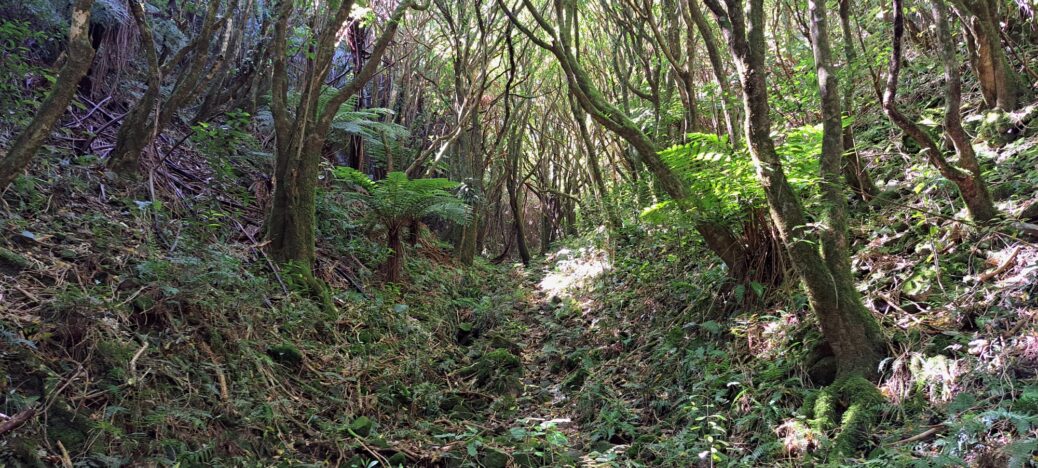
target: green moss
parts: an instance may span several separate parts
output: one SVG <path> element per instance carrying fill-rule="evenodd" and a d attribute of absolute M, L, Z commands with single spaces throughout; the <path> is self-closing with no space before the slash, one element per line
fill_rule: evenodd
<path fill-rule="evenodd" d="M 506 349 L 497 348 L 481 356 L 474 364 L 462 369 L 461 374 L 470 377 L 475 377 L 478 384 L 492 391 L 499 392 L 518 391 L 521 387 L 520 377 L 523 369 L 521 360 Z"/>
<path fill-rule="evenodd" d="M 303 357 L 302 352 L 294 345 L 288 342 L 270 346 L 267 350 L 267 354 L 275 361 L 283 365 L 291 367 L 297 367 L 302 364 Z"/>
<path fill-rule="evenodd" d="M 563 389 L 570 391 L 578 390 L 582 387 L 588 376 L 588 372 L 585 368 L 581 367 L 566 376 L 561 383 Z"/>
<path fill-rule="evenodd" d="M 840 457 L 853 455 L 863 443 L 874 420 L 885 399 L 874 384 L 860 375 L 851 375 L 838 380 L 818 393 L 811 403 L 813 418 L 810 422 L 812 429 L 822 432 L 835 428 L 838 404 L 845 407 L 831 451 L 832 455 Z"/>
<path fill-rule="evenodd" d="M 28 269 L 31 265 L 29 261 L 23 256 L 13 251 L 6 248 L 0 247 L 0 270 L 1 272 L 4 268 L 14 270 L 11 272 L 16 272 L 21 270 Z"/>
<path fill-rule="evenodd" d="M 830 429 L 834 426 L 837 413 L 837 398 L 834 384 L 821 390 L 814 399 L 812 407 L 812 414 L 811 427 L 818 431 L 826 431 Z"/>

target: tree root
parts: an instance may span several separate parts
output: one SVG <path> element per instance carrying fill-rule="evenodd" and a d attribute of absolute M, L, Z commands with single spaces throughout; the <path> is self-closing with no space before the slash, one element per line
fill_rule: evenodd
<path fill-rule="evenodd" d="M 857 374 L 843 377 L 821 391 L 812 401 L 808 401 L 811 415 L 810 427 L 819 432 L 827 432 L 837 427 L 838 405 L 844 408 L 838 429 L 830 450 L 830 456 L 842 457 L 853 455 L 863 444 L 870 428 L 885 399 L 874 384 Z"/>

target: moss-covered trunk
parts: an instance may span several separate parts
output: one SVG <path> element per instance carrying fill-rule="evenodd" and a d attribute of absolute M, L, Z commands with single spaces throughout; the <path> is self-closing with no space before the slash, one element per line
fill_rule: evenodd
<path fill-rule="evenodd" d="M 78 84 L 90 68 L 95 52 L 89 37 L 89 29 L 91 10 L 94 0 L 77 0 L 73 6 L 66 62 L 59 72 L 53 88 L 39 108 L 33 120 L 19 135 L 12 145 L 8 153 L 0 159 L 0 190 L 6 187 L 25 169 L 67 108 L 75 93 Z"/>
<path fill-rule="evenodd" d="M 832 232 L 827 235 L 827 257 L 821 254 L 798 197 L 787 180 L 771 136 L 771 119 L 765 77 L 764 0 L 750 0 L 745 11 L 736 0 L 729 0 L 724 8 L 715 0 L 708 0 L 707 4 L 714 13 L 726 36 L 738 69 L 744 100 L 746 133 L 758 179 L 763 186 L 771 215 L 796 271 L 804 283 L 810 304 L 818 319 L 824 336 L 833 349 L 841 374 L 861 374 L 875 378 L 885 342 L 877 322 L 862 305 L 854 285 L 849 263 L 839 258 L 846 254 L 846 247 L 838 244 L 847 235 L 831 225 Z M 837 90 L 832 82 L 825 87 L 831 113 L 835 104 L 835 115 L 829 115 L 828 155 L 822 162 L 826 184 L 823 189 L 829 204 L 833 202 L 840 186 L 838 166 L 842 145 L 839 129 L 839 110 Z M 828 208 L 830 221 L 840 223 L 841 207 L 837 204 Z M 833 76 L 826 62 L 818 76 Z M 837 132 L 832 132 L 833 122 Z"/>

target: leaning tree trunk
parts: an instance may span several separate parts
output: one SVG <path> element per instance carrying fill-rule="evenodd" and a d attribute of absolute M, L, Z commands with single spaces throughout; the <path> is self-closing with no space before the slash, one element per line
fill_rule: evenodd
<path fill-rule="evenodd" d="M 952 43 L 947 28 L 947 21 L 938 21 L 940 47 L 946 75 L 946 130 L 959 153 L 959 161 L 957 165 L 947 160 L 939 146 L 929 134 L 897 109 L 896 100 L 899 73 L 901 65 L 904 28 L 903 0 L 894 0 L 893 33 L 893 42 L 887 82 L 883 97 L 883 108 L 888 117 L 922 148 L 927 158 L 943 176 L 955 183 L 971 217 L 977 222 L 989 222 L 998 215 L 982 178 L 979 164 L 959 121 L 961 86 Z M 943 11 L 943 5 L 935 7 Z"/>
<path fill-rule="evenodd" d="M 568 87 L 579 106 L 596 121 L 631 145 L 644 164 L 653 174 L 662 188 L 682 210 L 702 212 L 699 200 L 690 193 L 686 185 L 659 156 L 655 145 L 634 121 L 623 111 L 608 101 L 590 78 L 573 53 L 573 41 L 567 27 L 557 29 L 536 10 L 528 0 L 522 3 L 541 29 L 559 38 L 550 43 L 540 39 L 536 33 L 525 26 L 503 0 L 496 1 L 512 23 L 539 47 L 554 55 L 564 72 Z M 715 222 L 701 221 L 696 223 L 695 228 L 703 237 L 707 246 L 722 259 L 731 272 L 738 272 L 749 254 L 745 247 L 727 227 Z"/>
<path fill-rule="evenodd" d="M 62 67 L 51 91 L 40 107 L 32 121 L 15 140 L 9 152 L 0 159 L 0 190 L 6 188 L 27 166 L 64 112 L 74 96 L 78 84 L 90 68 L 95 52 L 89 37 L 91 10 L 94 0 L 76 0 L 72 13 L 66 62 Z"/>
<path fill-rule="evenodd" d="M 707 5 L 713 12 L 726 36 L 736 64 L 744 97 L 746 133 L 758 178 L 764 189 L 770 212 L 795 269 L 805 285 L 810 305 L 818 318 L 824 336 L 833 349 L 841 376 L 859 374 L 873 378 L 877 377 L 877 365 L 883 355 L 885 340 L 877 322 L 862 305 L 849 270 L 850 264 L 838 260 L 837 253 L 830 251 L 845 233 L 831 232 L 827 240 L 834 245 L 826 249 L 830 255 L 825 258 L 819 251 L 799 198 L 787 180 L 770 134 L 771 121 L 765 76 L 764 0 L 749 0 L 749 8 L 744 11 L 740 0 L 727 0 L 725 8 L 716 0 L 706 0 Z M 835 115 L 829 115 L 829 128 L 835 123 L 836 133 L 828 135 L 828 157 L 823 158 L 824 176 L 827 182 L 827 199 L 840 189 L 839 172 L 832 173 L 840 164 L 839 103 L 835 83 L 826 81 L 825 88 L 829 111 L 835 110 Z M 838 204 L 829 207 L 828 217 L 838 222 L 846 215 L 840 212 L 842 205 Z M 819 62 L 819 77 L 832 77 L 828 62 Z M 825 31 L 823 23 L 817 26 Z M 821 53 L 826 58 L 827 50 Z"/>
<path fill-rule="evenodd" d="M 209 47 L 213 33 L 224 24 L 237 5 L 237 0 L 232 0 L 227 17 L 217 20 L 220 0 L 214 0 L 209 4 L 201 31 L 192 42 L 184 47 L 161 69 L 157 67 L 157 59 L 153 63 L 149 57 L 150 64 L 148 89 L 143 97 L 131 110 L 123 122 L 118 133 L 115 147 L 109 155 L 107 167 L 122 176 L 132 178 L 138 170 L 140 156 L 143 149 L 152 144 L 160 132 L 172 122 L 173 118 L 192 96 L 203 75 L 209 52 Z M 168 98 L 159 104 L 158 115 L 153 119 L 151 115 L 155 106 L 159 93 L 156 83 L 161 84 L 161 78 L 189 54 L 193 54 L 186 68 L 180 73 L 173 90 Z M 151 30 L 141 30 L 147 36 Z M 148 39 L 144 38 L 146 49 Z"/>

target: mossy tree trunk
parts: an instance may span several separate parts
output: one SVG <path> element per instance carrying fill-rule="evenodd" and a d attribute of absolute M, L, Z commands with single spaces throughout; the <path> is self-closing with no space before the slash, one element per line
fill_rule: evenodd
<path fill-rule="evenodd" d="M 72 8 L 71 21 L 65 63 L 60 70 L 53 87 L 28 126 L 19 134 L 7 154 L 0 158 L 0 190 L 6 188 L 28 165 L 51 132 L 73 98 L 78 84 L 86 74 L 92 63 L 95 51 L 90 41 L 89 32 L 91 12 L 94 0 L 76 0 Z"/>
<path fill-rule="evenodd" d="M 813 21 L 812 33 L 825 112 L 825 135 L 822 161 L 823 193 L 827 206 L 824 215 L 829 221 L 828 231 L 817 237 L 809 227 L 801 202 L 786 178 L 771 135 L 771 121 L 766 82 L 764 1 L 749 0 L 745 9 L 741 0 L 726 0 L 724 6 L 717 0 L 705 0 L 726 37 L 736 65 L 744 97 L 745 129 L 758 179 L 763 186 L 771 215 L 796 271 L 804 283 L 810 304 L 818 319 L 824 336 L 833 348 L 841 375 L 861 374 L 874 378 L 877 374 L 877 366 L 884 352 L 885 340 L 877 322 L 863 306 L 854 284 L 847 255 L 845 203 L 842 198 L 840 175 L 842 148 L 838 89 L 830 66 L 823 5 L 813 0 L 811 4 Z M 821 253 L 817 247 L 820 242 L 823 248 Z"/>
<path fill-rule="evenodd" d="M 323 287 L 313 274 L 316 246 L 316 185 L 320 162 L 327 135 L 338 109 L 374 76 L 405 12 L 413 3 L 409 0 L 402 1 L 391 15 L 385 29 L 375 44 L 367 62 L 355 75 L 353 79 L 319 107 L 318 102 L 334 56 L 339 32 L 349 17 L 354 1 L 346 0 L 340 4 L 323 30 L 315 32 L 315 40 L 301 82 L 299 103 L 293 113 L 288 107 L 287 49 L 290 17 L 293 13 L 293 0 L 283 0 L 278 4 L 273 45 L 272 111 L 277 142 L 275 147 L 274 190 L 265 229 L 270 255 L 283 266 L 290 266 L 312 292 L 321 293 Z"/>
<path fill-rule="evenodd" d="M 145 148 L 152 144 L 160 132 L 170 124 L 177 113 L 192 98 L 196 88 L 202 79 L 209 56 L 209 49 L 212 37 L 226 22 L 237 7 L 238 1 L 232 0 L 227 13 L 222 19 L 218 17 L 221 0 L 214 0 L 208 6 L 203 25 L 197 36 L 190 43 L 179 50 L 167 63 L 160 67 L 157 57 L 152 57 L 155 47 L 150 28 L 140 29 L 149 63 L 148 86 L 144 95 L 125 117 L 118 132 L 115 146 L 110 154 L 106 164 L 109 169 L 124 177 L 134 177 L 138 171 L 140 155 Z M 162 81 L 180 62 L 188 58 L 190 53 L 190 60 L 179 74 L 171 95 L 160 103 L 159 96 Z M 134 12 L 135 21 L 141 22 L 145 18 L 138 19 Z"/>

